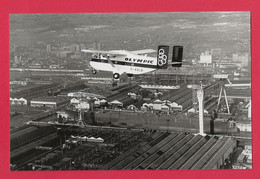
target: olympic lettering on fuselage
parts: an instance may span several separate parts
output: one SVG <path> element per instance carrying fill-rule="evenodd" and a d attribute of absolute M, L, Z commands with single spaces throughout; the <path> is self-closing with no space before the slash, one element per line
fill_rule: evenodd
<path fill-rule="evenodd" d="M 153 60 L 147 60 L 141 59 L 129 58 L 125 58 L 125 61 L 130 62 L 143 63 L 149 64 L 153 64 Z"/>

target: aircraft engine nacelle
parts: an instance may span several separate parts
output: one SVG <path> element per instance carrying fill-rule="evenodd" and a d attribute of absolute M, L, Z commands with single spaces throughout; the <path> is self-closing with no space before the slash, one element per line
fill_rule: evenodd
<path fill-rule="evenodd" d="M 183 50 L 183 46 L 175 46 L 173 47 L 172 62 L 172 66 L 175 67 L 180 67 L 182 66 Z"/>
<path fill-rule="evenodd" d="M 168 65 L 168 58 L 169 50 L 169 46 L 161 45 L 159 47 L 158 45 L 157 61 L 157 68 L 162 69 L 166 69 Z"/>

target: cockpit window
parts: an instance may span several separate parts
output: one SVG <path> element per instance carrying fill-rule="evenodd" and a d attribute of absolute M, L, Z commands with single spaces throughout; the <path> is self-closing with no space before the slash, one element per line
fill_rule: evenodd
<path fill-rule="evenodd" d="M 98 58 L 98 55 L 97 54 L 93 54 L 92 57 L 93 58 Z"/>

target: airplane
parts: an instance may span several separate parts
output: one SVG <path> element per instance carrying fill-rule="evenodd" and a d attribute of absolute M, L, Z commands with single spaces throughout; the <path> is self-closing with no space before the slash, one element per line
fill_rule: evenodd
<path fill-rule="evenodd" d="M 132 77 L 133 75 L 142 74 L 154 71 L 160 69 L 166 69 L 168 65 L 172 65 L 174 67 L 181 67 L 182 63 L 183 50 L 183 46 L 174 46 L 173 49 L 172 62 L 168 63 L 169 46 L 163 45 L 158 46 L 157 57 L 150 57 L 146 55 L 157 51 L 152 49 L 139 50 L 135 51 L 117 50 L 108 51 L 83 49 L 80 51 L 88 53 L 93 53 L 92 58 L 90 61 L 90 65 L 92 68 L 92 73 L 95 74 L 99 71 L 109 71 L 113 72 L 113 79 L 119 79 L 121 74 L 126 73 L 128 77 Z"/>

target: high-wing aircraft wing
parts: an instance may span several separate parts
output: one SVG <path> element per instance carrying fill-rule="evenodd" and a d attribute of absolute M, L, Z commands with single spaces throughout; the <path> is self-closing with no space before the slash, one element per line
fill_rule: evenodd
<path fill-rule="evenodd" d="M 169 65 L 178 64 L 182 64 L 182 62 L 172 62 L 168 63 Z"/>
<path fill-rule="evenodd" d="M 141 54 L 145 54 L 158 52 L 156 50 L 150 49 L 139 50 L 133 51 L 117 50 L 110 51 L 94 50 L 84 49 L 80 51 L 83 51 L 81 52 L 94 53 L 109 54 L 118 56 L 122 56 L 130 54 L 140 55 Z"/>
<path fill-rule="evenodd" d="M 80 51 L 83 51 L 81 52 L 92 53 L 99 53 L 109 55 L 122 56 L 126 56 L 127 54 L 127 52 L 122 50 L 109 51 L 95 50 L 84 49 Z"/>
<path fill-rule="evenodd" d="M 153 53 L 158 52 L 156 50 L 152 49 L 146 49 L 142 50 L 130 51 L 130 53 L 138 55 L 143 54 Z"/>

